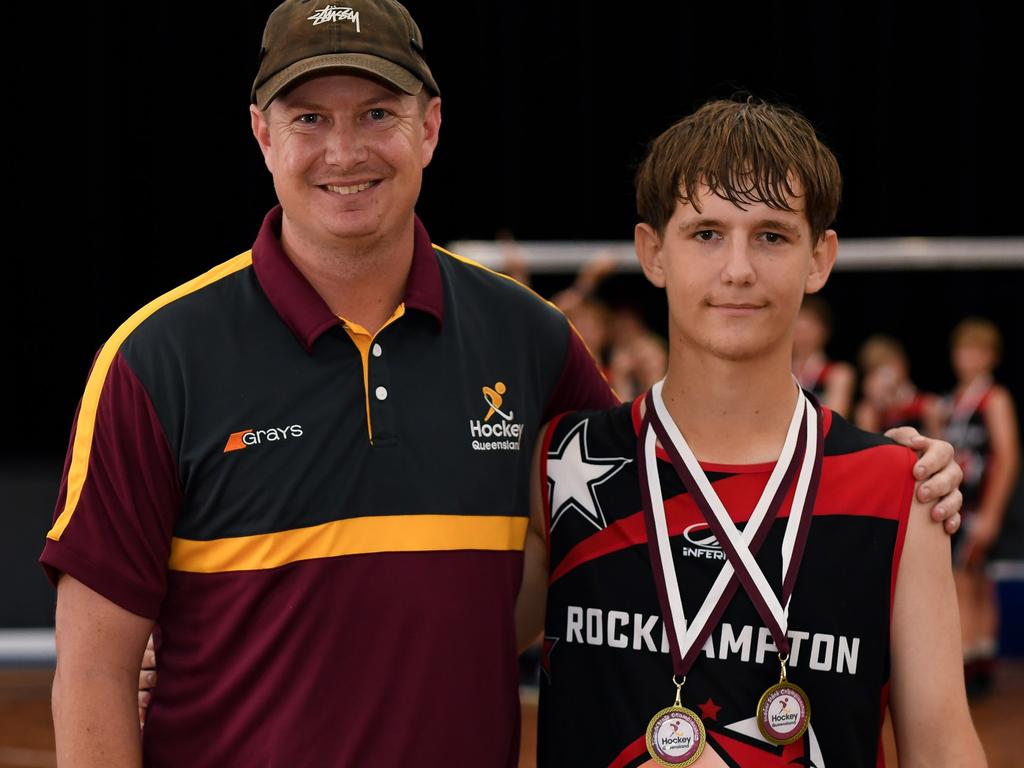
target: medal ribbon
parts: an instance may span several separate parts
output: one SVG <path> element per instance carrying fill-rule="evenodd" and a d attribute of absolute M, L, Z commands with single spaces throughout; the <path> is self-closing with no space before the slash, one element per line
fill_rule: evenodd
<path fill-rule="evenodd" d="M 804 548 L 820 476 L 823 438 L 823 431 L 816 404 L 799 394 L 780 457 L 743 532 L 739 532 L 667 411 L 661 397 L 662 381 L 650 390 L 637 453 L 649 549 L 676 674 L 685 676 L 741 583 L 773 637 L 780 654 L 788 654 L 788 608 Z M 657 439 L 661 441 L 675 469 L 725 551 L 728 558 L 692 622 L 687 626 L 672 554 L 655 452 Z M 800 466 L 792 508 L 783 539 L 783 586 L 781 603 L 754 558 L 766 538 Z"/>

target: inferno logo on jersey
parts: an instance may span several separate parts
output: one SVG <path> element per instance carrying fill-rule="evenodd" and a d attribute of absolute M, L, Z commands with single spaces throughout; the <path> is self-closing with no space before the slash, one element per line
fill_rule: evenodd
<path fill-rule="evenodd" d="M 289 426 L 254 429 L 252 428 L 232 433 L 229 437 L 223 451 L 225 453 L 241 450 L 266 443 L 303 437 L 303 429 L 301 425 L 295 424 Z"/>
<path fill-rule="evenodd" d="M 510 450 L 519 451 L 524 425 L 514 421 L 514 411 L 506 405 L 505 398 L 508 388 L 504 382 L 498 381 L 492 386 L 483 386 L 481 390 L 485 408 L 483 419 L 471 419 L 469 423 L 472 449 L 479 451 Z"/>
<path fill-rule="evenodd" d="M 716 537 L 707 524 L 702 522 L 689 525 L 683 532 L 683 537 L 690 546 L 684 546 L 680 553 L 685 557 L 721 560 L 726 560 L 726 555 Z"/>

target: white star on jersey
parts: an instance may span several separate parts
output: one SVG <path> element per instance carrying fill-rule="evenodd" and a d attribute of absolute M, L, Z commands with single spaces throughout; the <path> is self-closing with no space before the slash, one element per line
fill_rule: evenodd
<path fill-rule="evenodd" d="M 549 452 L 547 458 L 547 475 L 551 514 L 551 526 L 553 530 L 566 511 L 575 510 L 600 531 L 607 526 L 596 492 L 596 487 L 608 480 L 633 459 L 618 457 L 596 458 L 589 455 L 587 445 L 587 430 L 588 420 L 584 420 L 568 433 L 554 452 Z"/>

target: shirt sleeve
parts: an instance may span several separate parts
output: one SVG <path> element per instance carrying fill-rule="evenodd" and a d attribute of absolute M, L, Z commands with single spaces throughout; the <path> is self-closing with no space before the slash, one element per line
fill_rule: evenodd
<path fill-rule="evenodd" d="M 569 336 L 562 373 L 545 410 L 543 421 L 546 422 L 558 414 L 574 410 L 606 409 L 619 405 L 620 401 L 599 369 L 597 363 L 576 331 L 570 325 Z"/>
<path fill-rule="evenodd" d="M 55 585 L 64 572 L 128 611 L 155 620 L 165 592 L 170 543 L 182 496 L 175 462 L 165 434 L 147 391 L 119 352 L 104 366 L 102 353 L 97 359 L 76 415 L 54 516 L 40 560 L 49 580 Z"/>

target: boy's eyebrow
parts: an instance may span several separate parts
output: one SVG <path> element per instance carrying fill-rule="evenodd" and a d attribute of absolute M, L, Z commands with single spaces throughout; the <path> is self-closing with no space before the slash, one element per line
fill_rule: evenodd
<path fill-rule="evenodd" d="M 787 221 L 779 219 L 766 219 L 758 222 L 758 228 L 779 229 L 793 233 L 799 233 L 800 228 L 797 224 Z"/>
<path fill-rule="evenodd" d="M 700 217 L 681 221 L 678 227 L 682 230 L 722 229 L 727 226 L 722 220 L 711 218 Z M 781 230 L 790 233 L 799 234 L 800 228 L 797 224 L 780 219 L 762 219 L 754 223 L 754 228 Z"/>

